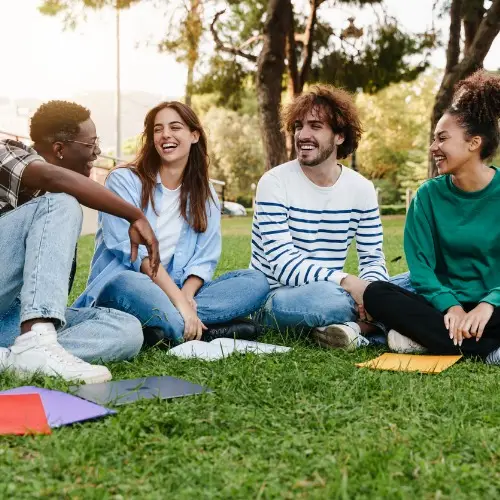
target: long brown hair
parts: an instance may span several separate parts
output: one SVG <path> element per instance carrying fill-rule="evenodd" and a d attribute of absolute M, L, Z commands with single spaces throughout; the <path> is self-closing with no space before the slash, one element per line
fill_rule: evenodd
<path fill-rule="evenodd" d="M 208 199 L 213 197 L 210 189 L 208 172 L 209 160 L 207 149 L 207 138 L 199 119 L 190 107 L 177 101 L 167 101 L 159 104 L 147 113 L 144 123 L 144 130 L 141 137 L 141 147 L 135 160 L 130 168 L 136 173 L 142 182 L 141 206 L 144 211 L 150 202 L 153 209 L 157 214 L 154 199 L 154 193 L 161 164 L 161 160 L 154 144 L 154 124 L 157 113 L 163 109 L 170 108 L 176 111 L 192 132 L 197 131 L 199 135 L 199 140 L 191 146 L 187 164 L 183 172 L 181 181 L 180 206 L 181 215 L 196 232 L 204 232 L 207 227 L 207 222 L 206 204 Z M 187 205 L 188 199 L 190 205 L 188 214 Z"/>

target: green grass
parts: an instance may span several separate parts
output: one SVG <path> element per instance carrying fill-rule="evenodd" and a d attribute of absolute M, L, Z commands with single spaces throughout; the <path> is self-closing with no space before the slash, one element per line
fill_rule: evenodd
<path fill-rule="evenodd" d="M 155 375 L 174 375 L 213 388 L 215 393 L 170 402 L 148 401 L 121 407 L 117 415 L 103 420 L 55 430 L 51 436 L 2 438 L 0 449 L 0 498 L 146 498 L 159 499 L 242 498 L 316 498 L 320 499 L 377 498 L 496 498 L 500 491 L 500 410 L 498 402 L 500 379 L 496 368 L 465 361 L 438 375 L 427 375 L 368 371 L 354 365 L 379 353 L 374 348 L 353 353 L 318 349 L 306 339 L 270 332 L 265 339 L 294 346 L 289 354 L 268 356 L 237 356 L 211 363 L 171 359 L 163 352 L 149 349 L 133 361 L 109 365 L 115 379 Z M 218 273 L 247 266 L 249 255 L 249 219 L 224 219 L 224 249 Z M 390 260 L 402 255 L 402 217 L 384 218 L 386 255 L 392 275 L 405 269 L 404 258 L 394 263 Z M 88 236 L 80 241 L 80 263 L 73 296 L 79 294 L 85 283 L 93 242 Z M 65 384 L 58 380 L 37 378 L 26 382 L 64 389 Z M 0 388 L 12 387 L 20 382 L 7 375 L 0 375 Z M 356 257 L 350 254 L 348 270 L 355 273 Z"/>

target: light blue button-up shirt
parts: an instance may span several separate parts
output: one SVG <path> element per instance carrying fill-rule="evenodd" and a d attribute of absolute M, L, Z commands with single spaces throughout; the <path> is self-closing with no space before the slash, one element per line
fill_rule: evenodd
<path fill-rule="evenodd" d="M 131 250 L 128 232 L 129 224 L 126 220 L 99 211 L 98 228 L 95 239 L 95 250 L 91 265 L 91 269 L 86 289 L 74 303 L 74 307 L 86 307 L 92 305 L 104 285 L 118 273 L 125 270 L 133 270 L 140 272 L 141 261 L 148 256 L 146 246 L 139 246 L 138 257 L 134 263 L 130 262 Z M 216 192 L 210 187 L 215 201 L 207 200 L 207 214 L 208 224 L 205 232 L 197 233 L 188 223 L 184 221 L 174 255 L 169 264 L 167 271 L 177 285 L 181 287 L 190 275 L 197 276 L 206 282 L 211 279 L 216 268 L 221 252 L 220 208 Z M 118 168 L 109 175 L 105 184 L 107 188 L 128 202 L 140 208 L 141 204 L 141 190 L 142 184 L 138 176 L 130 168 Z M 155 205 L 159 212 L 164 189 L 158 174 L 154 195 Z M 158 217 L 150 203 L 145 212 L 146 217 L 155 231 Z"/>

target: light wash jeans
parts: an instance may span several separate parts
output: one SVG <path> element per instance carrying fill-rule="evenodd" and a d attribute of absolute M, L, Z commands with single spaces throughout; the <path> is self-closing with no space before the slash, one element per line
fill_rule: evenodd
<path fill-rule="evenodd" d="M 316 327 L 355 321 L 357 317 L 355 303 L 351 296 L 342 287 L 331 282 L 319 281 L 296 287 L 282 287 L 271 290 L 262 309 L 256 319 L 264 326 L 281 329 L 290 328 L 306 331 Z M 408 290 L 412 290 L 409 272 L 392 277 L 390 281 Z"/>
<path fill-rule="evenodd" d="M 133 271 L 123 271 L 116 276 L 103 286 L 95 302 L 95 306 L 108 307 L 129 313 L 139 319 L 143 326 L 159 328 L 163 331 L 165 338 L 179 343 L 183 341 L 184 322 L 181 315 L 164 292 L 147 276 L 141 273 Z M 205 283 L 195 296 L 198 317 L 206 325 L 229 322 L 234 319 L 246 317 L 259 309 L 264 302 L 269 292 L 269 286 L 266 278 L 260 271 L 252 270 L 240 270 L 227 273 L 212 281 Z"/>
<path fill-rule="evenodd" d="M 100 359 L 104 360 L 129 358 L 139 352 L 143 339 L 141 327 L 137 320 L 124 314 L 107 310 L 67 309 L 68 285 L 72 262 L 82 223 L 82 210 L 76 199 L 66 194 L 47 194 L 30 201 L 0 217 L 0 346 L 9 347 L 20 334 L 20 323 L 37 318 L 52 318 L 58 331 L 58 339 L 69 352 L 85 360 Z"/>

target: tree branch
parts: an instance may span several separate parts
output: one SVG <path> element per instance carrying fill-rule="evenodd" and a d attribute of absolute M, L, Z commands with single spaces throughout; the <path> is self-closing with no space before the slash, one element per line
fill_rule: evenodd
<path fill-rule="evenodd" d="M 450 27 L 449 32 L 450 32 L 446 56 L 446 60 L 447 58 L 445 73 L 449 72 L 459 63 L 460 49 L 460 43 L 461 23 L 463 0 L 452 0 L 450 12 Z"/>
<path fill-rule="evenodd" d="M 215 25 L 221 15 L 224 14 L 225 10 L 221 10 L 215 14 L 214 18 L 210 26 L 210 30 L 212 34 L 215 43 L 218 50 L 230 53 L 244 58 L 253 62 L 257 62 L 257 57 L 251 54 L 245 52 L 241 50 L 241 48 L 226 46 L 220 39 L 216 30 Z M 241 45 L 246 45 L 246 42 L 243 44 Z"/>
<path fill-rule="evenodd" d="M 304 34 L 304 44 L 302 64 L 299 79 L 301 90 L 308 76 L 312 60 L 313 52 L 313 48 L 314 32 L 316 24 L 317 14 L 317 9 L 323 0 L 310 0 L 310 13 L 306 23 Z"/>

